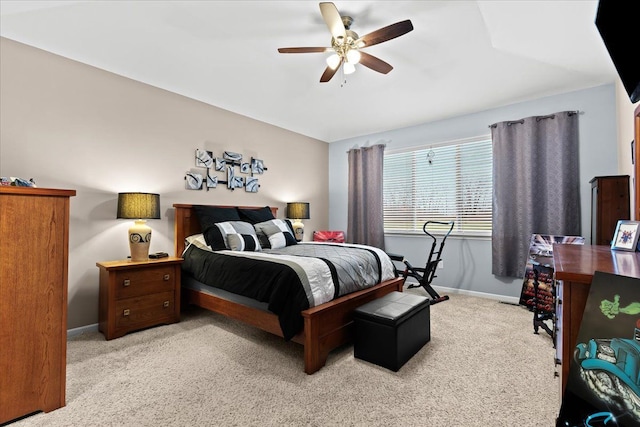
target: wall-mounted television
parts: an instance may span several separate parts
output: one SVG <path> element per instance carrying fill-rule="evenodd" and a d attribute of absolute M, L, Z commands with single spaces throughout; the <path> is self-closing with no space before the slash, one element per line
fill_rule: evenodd
<path fill-rule="evenodd" d="M 595 23 L 625 89 L 632 103 L 638 102 L 640 98 L 640 45 L 639 41 L 640 35 L 640 1 L 608 0 L 599 0 Z"/>

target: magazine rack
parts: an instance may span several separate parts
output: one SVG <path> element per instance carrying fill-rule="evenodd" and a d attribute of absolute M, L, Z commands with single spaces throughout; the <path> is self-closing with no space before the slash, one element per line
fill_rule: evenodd
<path fill-rule="evenodd" d="M 529 256 L 526 264 L 522 289 L 519 304 L 526 306 L 533 312 L 533 322 L 534 334 L 538 334 L 541 327 L 546 332 L 555 340 L 554 334 L 555 312 L 555 293 L 553 251 L 553 244 L 584 244 L 584 238 L 579 236 L 569 236 L 533 234 L 530 243 Z M 546 325 L 546 321 L 552 321 L 552 327 Z"/>

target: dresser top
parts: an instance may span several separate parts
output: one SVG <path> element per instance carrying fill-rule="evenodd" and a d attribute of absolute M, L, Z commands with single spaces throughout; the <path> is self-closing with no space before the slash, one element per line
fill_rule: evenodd
<path fill-rule="evenodd" d="M 629 251 L 611 250 L 610 246 L 602 245 L 586 245 L 554 244 L 553 249 L 554 268 L 556 280 L 567 280 L 585 283 L 590 283 L 595 271 L 600 271 L 620 275 L 640 278 L 640 253 Z"/>
<path fill-rule="evenodd" d="M 0 186 L 0 194 L 11 194 L 15 195 L 36 196 L 48 196 L 67 197 L 71 197 L 76 195 L 76 190 L 57 189 L 34 187 L 6 186 Z"/>

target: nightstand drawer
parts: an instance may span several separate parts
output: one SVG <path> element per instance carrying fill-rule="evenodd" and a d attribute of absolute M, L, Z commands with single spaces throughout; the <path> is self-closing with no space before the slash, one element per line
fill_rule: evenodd
<path fill-rule="evenodd" d="M 174 292 L 162 292 L 144 296 L 116 301 L 115 308 L 115 321 L 116 329 L 125 328 L 129 328 L 144 324 L 156 324 L 159 320 L 175 318 L 176 312 L 175 307 Z"/>
<path fill-rule="evenodd" d="M 176 283 L 175 266 L 157 266 L 159 267 L 119 271 L 115 273 L 115 299 L 121 299 L 161 292 L 174 291 Z"/>

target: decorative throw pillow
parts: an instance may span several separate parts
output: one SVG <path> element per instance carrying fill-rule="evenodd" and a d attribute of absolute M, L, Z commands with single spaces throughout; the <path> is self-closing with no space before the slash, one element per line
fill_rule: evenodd
<path fill-rule="evenodd" d="M 201 205 L 196 205 L 193 207 L 199 221 L 203 234 L 208 245 L 212 247 L 215 250 L 225 249 L 227 247 L 224 244 L 220 247 L 221 242 L 219 233 L 216 224 L 219 223 L 231 221 L 241 221 L 241 219 L 236 208 L 234 207 L 221 207 Z"/>
<path fill-rule="evenodd" d="M 275 219 L 263 222 L 254 225 L 262 246 L 268 248 L 278 249 L 283 247 L 297 244 L 297 242 L 289 227 L 285 221 L 280 219 Z"/>
<path fill-rule="evenodd" d="M 202 205 L 194 205 L 193 207 L 197 217 L 198 217 L 202 230 L 216 223 L 230 221 L 241 221 L 238 211 L 235 207 L 222 207 Z"/>
<path fill-rule="evenodd" d="M 215 250 L 227 249 L 236 250 L 247 250 L 260 251 L 261 249 L 255 230 L 251 224 L 241 221 L 228 221 L 218 223 L 209 229 L 209 233 L 204 233 L 205 238 L 211 247 Z M 245 241 L 243 236 L 247 236 L 247 244 L 239 242 L 239 239 Z M 253 245 L 248 244 L 249 238 L 254 241 Z M 234 236 L 230 241 L 230 236 Z M 246 249 L 241 249 L 246 247 Z"/>
<path fill-rule="evenodd" d="M 286 219 L 284 220 L 287 225 L 290 232 L 293 236 L 295 236 L 295 232 L 294 232 L 292 224 L 290 220 L 288 219 Z M 295 240 L 295 237 L 294 238 Z"/>
<path fill-rule="evenodd" d="M 242 220 L 250 222 L 251 224 L 255 224 L 271 220 L 275 218 L 269 206 L 265 206 L 265 207 L 257 209 L 237 208 L 239 214 Z"/>
<path fill-rule="evenodd" d="M 261 247 L 257 237 L 255 234 L 227 234 L 227 242 L 229 245 L 229 249 L 236 251 L 260 251 Z"/>

